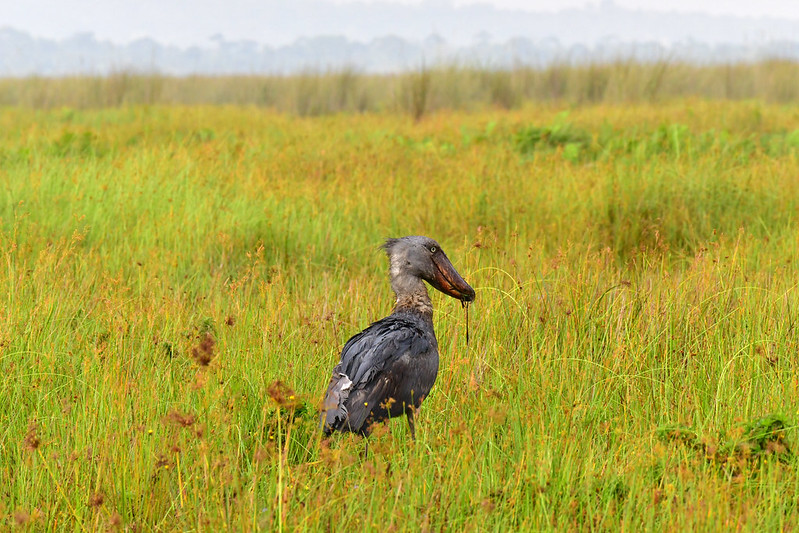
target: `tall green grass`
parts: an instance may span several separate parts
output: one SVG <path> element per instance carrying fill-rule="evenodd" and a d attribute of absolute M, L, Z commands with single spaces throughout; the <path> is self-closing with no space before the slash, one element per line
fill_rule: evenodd
<path fill-rule="evenodd" d="M 249 107 L 126 107 L 96 111 L 7 109 L 0 117 L 0 373 L 0 525 L 31 530 L 338 530 L 664 530 L 794 529 L 799 522 L 795 500 L 799 398 L 796 362 L 798 151 L 795 141 L 799 110 L 792 106 L 688 100 L 662 105 L 588 106 L 570 110 L 528 105 L 514 111 L 432 113 L 419 123 L 403 112 L 302 118 Z M 348 434 L 321 441 L 315 415 L 340 348 L 349 336 L 390 311 L 392 297 L 379 245 L 386 236 L 426 234 L 439 239 L 460 272 L 478 290 L 468 329 L 460 305 L 436 292 L 433 296 L 442 363 L 438 381 L 419 416 L 416 444 L 397 420 L 374 434 L 365 458 L 363 441 Z"/>

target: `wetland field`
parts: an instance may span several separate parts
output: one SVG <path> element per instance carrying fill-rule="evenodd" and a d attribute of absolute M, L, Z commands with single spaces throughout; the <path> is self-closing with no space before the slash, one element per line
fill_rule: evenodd
<path fill-rule="evenodd" d="M 125 105 L 95 109 L 4 107 L 0 119 L 0 529 L 29 531 L 674 531 L 791 530 L 799 528 L 799 331 L 799 105 L 752 99 L 665 98 L 654 102 L 544 103 L 459 110 L 430 110 L 420 117 L 393 109 L 305 116 L 249 105 Z M 401 419 L 375 430 L 364 458 L 364 440 L 348 434 L 320 440 L 317 412 L 341 348 L 349 337 L 390 312 L 393 301 L 381 244 L 385 238 L 419 233 L 435 238 L 477 294 L 468 319 L 458 302 L 431 290 L 441 357 L 439 379 L 417 417 L 415 444 Z"/>

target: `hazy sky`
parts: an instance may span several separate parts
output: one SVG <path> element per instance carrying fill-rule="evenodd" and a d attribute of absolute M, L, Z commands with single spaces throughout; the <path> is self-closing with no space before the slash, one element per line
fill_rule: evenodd
<path fill-rule="evenodd" d="M 473 4 L 492 5 L 499 9 L 538 11 L 553 11 L 590 6 L 595 9 L 606 0 L 431 0 L 224 0 L 75 0 L 0 0 L 0 28 L 8 27 L 27 32 L 37 37 L 63 39 L 81 32 L 90 32 L 100 39 L 124 44 L 143 37 L 150 37 L 162 43 L 183 46 L 196 44 L 208 45 L 210 36 L 219 33 L 229 40 L 253 39 L 264 44 L 286 44 L 299 38 L 319 34 L 341 34 L 356 40 L 374 38 L 370 30 L 393 33 L 417 38 L 420 33 L 443 32 L 444 23 L 427 20 L 421 16 L 415 28 L 391 28 L 390 15 L 386 25 L 372 29 L 357 20 L 357 15 L 347 17 L 347 25 L 330 26 L 330 12 L 319 8 L 319 2 L 326 2 L 329 9 L 339 9 L 335 4 L 350 4 L 349 8 L 357 14 L 357 6 L 389 4 L 395 9 L 416 8 L 423 2 L 429 7 L 440 11 L 448 6 L 462 6 Z M 700 12 L 751 17 L 765 17 L 796 20 L 799 39 L 799 0 L 614 0 L 614 5 L 630 9 Z"/>
<path fill-rule="evenodd" d="M 762 16 L 795 18 L 799 19 L 799 0 L 637 0 L 614 0 L 613 3 L 626 8 L 665 11 L 705 12 L 715 14 L 731 14 L 741 16 Z M 570 8 L 579 8 L 588 5 L 599 5 L 602 0 L 453 0 L 440 3 L 455 5 L 488 4 L 505 9 L 518 9 L 532 11 L 555 11 Z M 397 3 L 410 4 L 419 4 L 424 0 L 392 0 Z M 328 0 L 335 3 L 351 3 L 356 0 Z M 377 0 L 360 0 L 369 3 L 373 3 Z"/>

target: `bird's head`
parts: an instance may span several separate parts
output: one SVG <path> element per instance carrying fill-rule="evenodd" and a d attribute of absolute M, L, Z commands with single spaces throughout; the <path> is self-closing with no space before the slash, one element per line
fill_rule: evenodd
<path fill-rule="evenodd" d="M 433 239 L 422 236 L 409 236 L 400 238 L 389 238 L 383 246 L 389 258 L 391 279 L 396 292 L 402 289 L 405 279 L 423 279 L 439 291 L 465 302 L 472 302 L 475 298 L 475 291 L 462 277 L 456 270 L 438 243 Z"/>

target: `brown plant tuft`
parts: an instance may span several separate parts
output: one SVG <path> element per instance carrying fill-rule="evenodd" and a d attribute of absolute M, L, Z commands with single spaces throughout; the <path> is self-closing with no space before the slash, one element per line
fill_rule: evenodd
<path fill-rule="evenodd" d="M 331 448 L 329 439 L 322 439 L 320 443 L 320 452 L 319 456 L 323 464 L 329 468 L 333 468 L 339 466 L 342 454 L 341 450 Z"/>
<path fill-rule="evenodd" d="M 204 387 L 207 381 L 207 374 L 201 370 L 197 372 L 197 373 L 191 386 L 192 390 L 199 390 Z"/>
<path fill-rule="evenodd" d="M 14 520 L 17 526 L 24 526 L 30 519 L 30 514 L 24 510 L 18 509 L 14 514 Z"/>
<path fill-rule="evenodd" d="M 41 444 L 41 441 L 37 435 L 38 425 L 34 420 L 29 424 L 27 432 L 23 440 L 24 447 L 28 450 L 33 451 L 39 448 Z"/>
<path fill-rule="evenodd" d="M 185 414 L 178 412 L 180 411 L 173 410 L 166 415 L 165 420 L 170 423 L 186 428 L 191 426 L 196 422 L 196 417 L 192 414 Z"/>
<path fill-rule="evenodd" d="M 156 469 L 169 469 L 171 466 L 171 462 L 167 456 L 163 454 L 159 454 L 155 464 Z"/>
<path fill-rule="evenodd" d="M 256 449 L 253 455 L 253 459 L 255 463 L 260 463 L 267 459 L 268 457 L 267 449 L 259 445 Z"/>
<path fill-rule="evenodd" d="M 236 322 L 236 318 L 232 315 L 228 315 L 225 320 L 225 324 L 228 326 L 234 326 Z"/>
<path fill-rule="evenodd" d="M 208 366 L 214 356 L 214 350 L 216 343 L 215 339 L 211 334 L 206 332 L 201 337 L 200 343 L 196 346 L 192 348 L 192 357 L 200 366 Z"/>
<path fill-rule="evenodd" d="M 268 395 L 281 407 L 290 409 L 297 408 L 300 404 L 299 400 L 298 400 L 294 391 L 280 380 L 273 382 L 267 390 Z"/>
<path fill-rule="evenodd" d="M 109 529 L 116 531 L 122 524 L 122 517 L 118 512 L 114 512 L 110 517 L 109 522 Z"/>
<path fill-rule="evenodd" d="M 89 506 L 96 509 L 103 505 L 105 498 L 103 492 L 96 492 L 90 496 L 88 503 Z"/>

